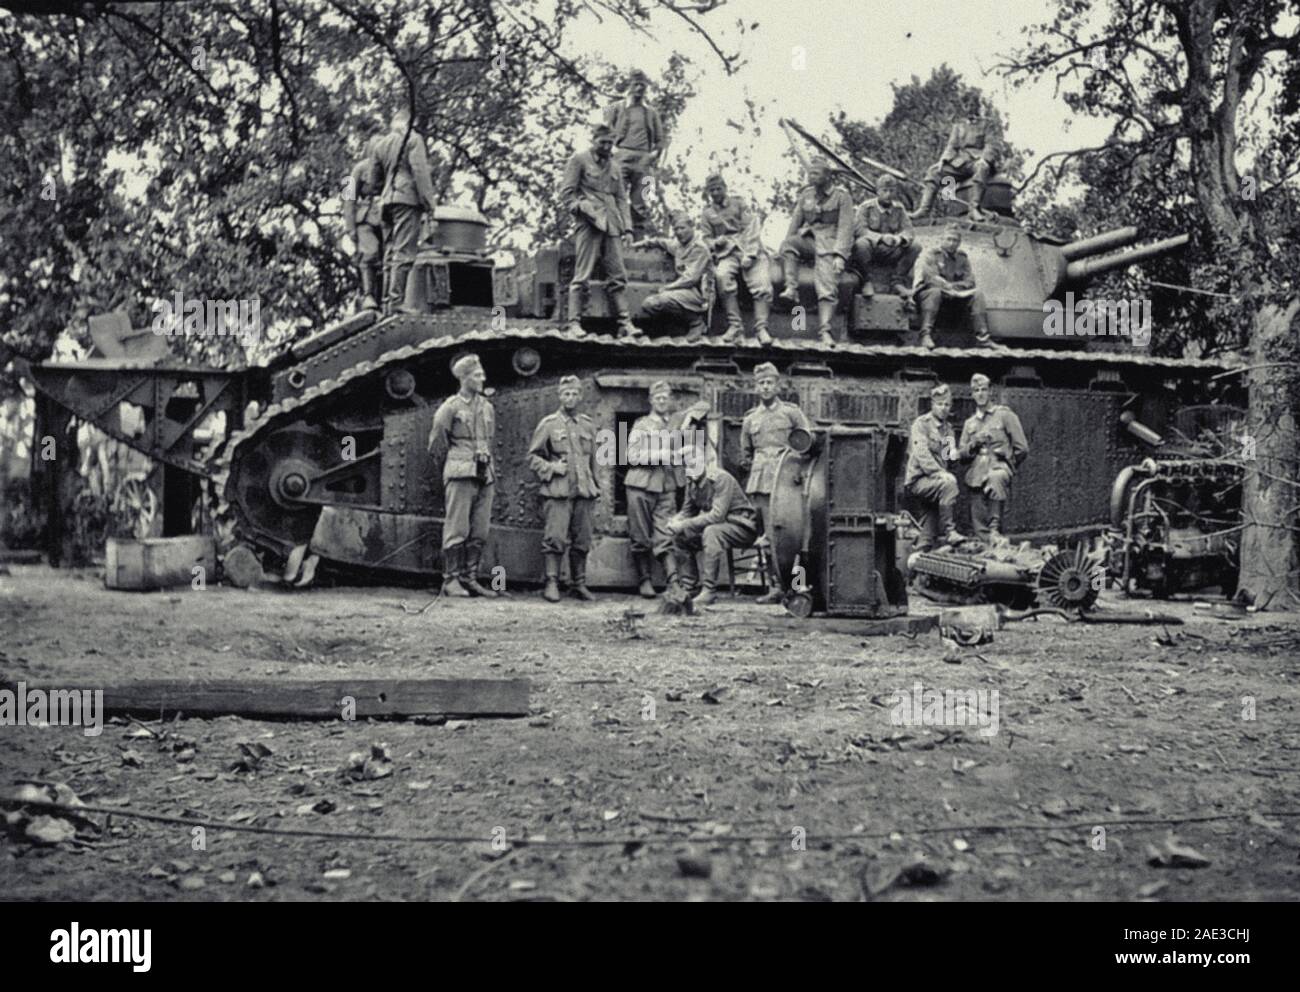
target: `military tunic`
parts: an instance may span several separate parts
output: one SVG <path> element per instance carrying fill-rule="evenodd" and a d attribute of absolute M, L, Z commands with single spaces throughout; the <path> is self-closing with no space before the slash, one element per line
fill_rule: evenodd
<path fill-rule="evenodd" d="M 354 203 L 353 207 L 357 232 L 356 236 L 360 264 L 372 264 L 381 261 L 382 237 L 382 216 L 378 199 L 380 191 L 372 189 L 370 183 L 371 178 L 369 166 L 364 161 L 356 163 L 350 173 Z"/>
<path fill-rule="evenodd" d="M 459 393 L 448 398 L 439 408 L 434 417 L 428 443 L 428 451 L 436 453 L 445 452 L 443 475 L 445 499 L 445 517 L 442 546 L 445 550 L 468 542 L 485 543 L 489 534 L 495 477 L 492 449 L 495 431 L 495 415 L 491 403 L 481 395 L 466 398 Z"/>
<path fill-rule="evenodd" d="M 910 432 L 910 442 L 905 477 L 905 489 L 919 499 L 925 507 L 922 522 L 923 530 L 931 537 L 931 506 L 939 510 L 938 516 L 945 527 L 951 526 L 953 509 L 959 494 L 957 480 L 949 468 L 948 454 L 956 445 L 953 429 L 946 419 L 940 421 L 931 411 L 914 419 Z"/>
<path fill-rule="evenodd" d="M 951 254 L 939 246 L 935 246 L 922 253 L 916 267 L 914 298 L 918 301 L 924 327 L 932 327 L 945 297 L 953 305 L 965 308 L 978 327 L 986 321 L 984 295 L 976 286 L 968 255 L 959 249 Z M 969 297 L 951 295 L 966 290 L 974 290 Z"/>
<path fill-rule="evenodd" d="M 854 258 L 864 278 L 869 278 L 871 263 L 880 262 L 891 265 L 893 281 L 903 281 L 909 278 L 912 266 L 919 252 L 914 240 L 914 233 L 910 217 L 900 202 L 894 201 L 887 206 L 881 204 L 877 197 L 866 201 L 858 208 L 854 221 Z M 898 244 L 888 245 L 881 243 L 882 235 L 897 235 L 899 240 Z"/>
<path fill-rule="evenodd" d="M 401 127 L 377 138 L 370 145 L 370 154 L 380 165 L 380 201 L 383 224 L 386 311 L 398 310 L 403 304 L 406 279 L 418 251 L 422 209 L 433 213 L 436 198 L 427 151 L 423 137 L 417 132 Z"/>
<path fill-rule="evenodd" d="M 823 198 L 814 186 L 805 186 L 798 194 L 787 235 L 781 246 L 781 252 L 814 264 L 814 274 L 817 296 L 820 301 L 837 300 L 838 280 L 832 260 L 837 256 L 846 262 L 852 256 L 854 208 L 849 192 L 833 187 Z"/>
<path fill-rule="evenodd" d="M 589 149 L 573 155 L 566 165 L 560 191 L 561 200 L 575 219 L 575 242 L 576 258 L 573 282 L 584 289 L 594 276 L 597 262 L 603 260 L 606 277 L 605 284 L 606 292 L 617 292 L 625 287 L 627 278 L 620 237 L 631 228 L 625 189 L 618 167 L 611 156 L 602 166 Z"/>
<path fill-rule="evenodd" d="M 717 466 L 710 466 L 699 478 L 688 481 L 682 513 L 685 525 L 673 540 L 682 570 L 688 578 L 695 574 L 694 553 L 702 549 L 705 554 L 704 586 L 711 589 L 716 581 L 719 558 L 729 548 L 751 548 L 760 535 L 756 511 L 740 485 L 730 473 Z"/>
<path fill-rule="evenodd" d="M 540 492 L 544 500 L 544 531 L 542 547 L 543 554 L 563 554 L 567 548 L 586 553 L 591 545 L 593 506 L 600 492 L 596 477 L 596 424 L 591 417 L 583 413 L 572 415 L 561 409 L 542 418 L 536 427 L 528 449 L 530 466 L 542 484 Z"/>
<path fill-rule="evenodd" d="M 758 215 L 741 196 L 729 195 L 720 207 L 709 200 L 703 209 L 702 224 L 713 256 L 718 290 L 725 295 L 737 292 L 738 276 L 743 278 L 752 299 L 772 298 L 770 261 L 761 243 Z"/>
<path fill-rule="evenodd" d="M 675 238 L 668 239 L 652 239 L 647 243 L 661 246 L 673 259 L 677 278 L 673 282 L 686 284 L 672 288 L 663 288 L 647 297 L 642 304 L 642 311 L 649 316 L 661 316 L 696 318 L 707 310 L 711 287 L 711 260 L 708 250 L 697 237 L 685 245 Z"/>
<path fill-rule="evenodd" d="M 659 558 L 671 550 L 672 538 L 666 527 L 676 508 L 676 491 L 684 485 L 680 465 L 680 435 L 672 430 L 670 419 L 651 413 L 636 420 L 628 436 L 626 455 L 629 467 L 624 481 L 628 503 L 627 513 L 631 550 L 635 554 L 648 552 Z"/>
<path fill-rule="evenodd" d="M 970 179 L 986 180 L 991 173 L 996 170 L 998 157 L 998 141 L 996 128 L 992 121 L 983 118 L 954 123 L 940 161 L 927 170 L 927 179 L 937 183 L 942 174 L 950 174 L 961 180 Z"/>
<path fill-rule="evenodd" d="M 974 459 L 965 476 L 966 483 L 972 487 L 985 492 L 992 500 L 1004 500 L 1008 499 L 1010 483 L 1016 469 L 1028 454 L 1029 446 L 1018 416 L 1007 406 L 992 404 L 983 411 L 978 410 L 967 419 L 962 429 L 959 454 L 962 459 Z"/>

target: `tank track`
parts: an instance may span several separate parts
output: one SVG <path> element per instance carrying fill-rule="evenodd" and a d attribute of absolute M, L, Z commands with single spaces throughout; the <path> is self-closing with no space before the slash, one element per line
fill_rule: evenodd
<path fill-rule="evenodd" d="M 229 488 L 230 476 L 237 453 L 256 438 L 309 406 L 324 400 L 353 383 L 383 369 L 441 349 L 462 348 L 473 345 L 515 346 L 540 341 L 553 341 L 626 353 L 628 349 L 649 351 L 670 350 L 737 354 L 757 360 L 779 354 L 789 357 L 869 359 L 873 357 L 896 356 L 936 359 L 987 358 L 1084 362 L 1089 364 L 1219 369 L 1224 368 L 1217 362 L 1100 352 L 1094 353 L 1065 352 L 1042 349 L 979 349 L 944 347 L 929 349 L 915 346 L 869 345 L 847 342 L 829 345 L 816 340 L 796 341 L 778 340 L 762 349 L 748 343 L 739 345 L 681 336 L 628 339 L 590 333 L 574 334 L 548 321 L 540 328 L 541 320 L 515 321 L 504 330 L 465 331 L 463 320 L 447 321 L 458 333 L 434 335 L 417 344 L 401 346 L 309 387 L 301 395 L 272 404 L 228 440 L 211 477 L 217 520 L 233 528 L 233 537 L 282 554 L 286 552 L 286 542 L 270 534 L 260 533 L 250 525 Z M 368 329 L 379 332 L 387 321 L 381 321 Z"/>

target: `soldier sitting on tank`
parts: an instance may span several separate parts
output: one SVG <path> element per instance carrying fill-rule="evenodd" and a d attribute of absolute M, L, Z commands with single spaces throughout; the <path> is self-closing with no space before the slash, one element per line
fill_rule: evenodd
<path fill-rule="evenodd" d="M 809 160 L 806 173 L 808 184 L 799 190 L 787 235 L 781 245 L 784 274 L 784 287 L 780 298 L 792 304 L 798 304 L 798 265 L 801 260 L 814 264 L 814 278 L 818 304 L 819 332 L 823 343 L 835 344 L 831 328 L 838 299 L 838 278 L 851 254 L 853 238 L 853 202 L 848 192 L 834 185 L 835 175 L 826 160 L 819 157 Z"/>
<path fill-rule="evenodd" d="M 959 490 L 956 478 L 947 467 L 959 457 L 953 430 L 947 419 L 952 405 L 951 391 L 946 384 L 932 388 L 930 410 L 913 421 L 910 432 L 910 441 L 905 479 L 905 490 L 914 496 L 923 506 L 921 519 L 922 539 L 916 550 L 922 550 L 931 546 L 935 538 L 936 522 L 946 544 L 955 545 L 967 539 L 955 527 L 954 512 Z"/>
<path fill-rule="evenodd" d="M 969 258 L 961 249 L 961 228 L 955 224 L 949 224 L 945 229 L 940 245 L 926 249 L 916 265 L 912 293 L 914 302 L 919 306 L 922 318 L 921 345 L 927 349 L 935 346 L 932 334 L 941 306 L 946 302 L 951 306 L 965 308 L 972 324 L 976 343 L 985 347 L 993 344 L 988 329 L 984 295 L 976 286 Z"/>
<path fill-rule="evenodd" d="M 972 185 L 968 215 L 973 220 L 985 219 L 980 205 L 987 182 L 998 169 L 998 140 L 995 123 L 981 115 L 981 103 L 978 95 L 971 93 L 966 102 L 967 119 L 954 124 L 939 161 L 928 169 L 925 177 L 922 201 L 911 217 L 919 218 L 929 214 L 941 184 L 946 199 L 956 198 L 948 190 L 960 182 L 971 181 Z"/>
<path fill-rule="evenodd" d="M 958 449 L 959 458 L 972 461 L 965 475 L 965 483 L 972 488 L 971 517 L 975 536 L 986 544 L 1000 543 L 1003 509 L 1014 473 L 1028 454 L 1029 446 L 1019 418 L 1008 406 L 991 403 L 989 377 L 977 372 L 971 379 L 971 391 L 977 410 L 964 424 Z"/>
<path fill-rule="evenodd" d="M 695 234 L 694 224 L 689 214 L 683 211 L 674 214 L 672 220 L 673 238 L 654 238 L 639 242 L 637 246 L 654 246 L 664 249 L 673 259 L 677 278 L 661 287 L 642 302 L 642 311 L 650 319 L 666 317 L 686 322 L 690 339 L 702 338 L 707 330 L 706 316 L 713 289 L 712 260 L 708 249 Z"/>
<path fill-rule="evenodd" d="M 738 295 L 738 281 L 743 279 L 752 299 L 754 311 L 754 332 L 759 345 L 771 344 L 772 339 L 767 328 L 773 292 L 769 258 L 762 245 L 758 215 L 742 196 L 729 196 L 724 178 L 715 172 L 706 179 L 706 202 L 702 217 L 703 230 L 713 257 L 718 293 L 726 313 L 728 326 L 722 341 L 737 342 L 743 334 L 743 322 Z"/>
<path fill-rule="evenodd" d="M 670 520 L 667 526 L 673 540 L 681 586 L 686 593 L 692 594 L 694 607 L 703 607 L 715 602 L 718 577 L 728 549 L 749 548 L 757 542 L 760 532 L 756 511 L 737 480 L 721 466 L 708 464 L 706 450 L 695 444 L 684 451 L 687 485 L 682 512 Z M 702 563 L 697 563 L 696 552 L 702 552 Z"/>
<path fill-rule="evenodd" d="M 886 172 L 877 179 L 877 196 L 862 203 L 855 214 L 853 256 L 863 279 L 860 295 L 869 298 L 875 293 L 870 273 L 874 263 L 890 266 L 889 284 L 896 294 L 907 297 L 914 263 L 919 251 L 915 242 L 911 220 L 899 197 L 897 179 Z"/>

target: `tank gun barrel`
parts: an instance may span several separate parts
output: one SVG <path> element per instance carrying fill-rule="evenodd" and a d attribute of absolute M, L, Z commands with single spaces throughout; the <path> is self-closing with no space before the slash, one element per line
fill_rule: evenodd
<path fill-rule="evenodd" d="M 1142 246 L 1130 248 L 1115 253 L 1078 259 L 1069 262 L 1066 269 L 1066 280 L 1072 282 L 1079 282 L 1112 270 L 1129 266 L 1145 260 L 1169 253 L 1188 244 L 1190 235 L 1183 234 Z"/>
<path fill-rule="evenodd" d="M 1128 226 L 1115 229 L 1069 243 L 1061 246 L 1061 252 L 1068 262 L 1080 258 L 1095 255 L 1131 244 L 1138 239 L 1139 233 L 1136 227 Z"/>

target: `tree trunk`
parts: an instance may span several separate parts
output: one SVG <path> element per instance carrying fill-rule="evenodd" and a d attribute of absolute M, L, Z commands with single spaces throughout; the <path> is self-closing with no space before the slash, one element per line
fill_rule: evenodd
<path fill-rule="evenodd" d="M 1299 603 L 1300 571 L 1297 567 L 1297 506 L 1300 502 L 1300 434 L 1297 430 L 1297 417 L 1300 412 L 1300 347 L 1294 327 L 1300 306 L 1299 298 L 1282 307 L 1267 303 L 1256 313 L 1251 338 L 1248 402 L 1248 436 L 1255 441 L 1253 461 L 1248 450 L 1244 452 L 1245 476 L 1242 495 L 1245 527 L 1242 538 L 1239 596 L 1260 609 L 1286 609 Z"/>

